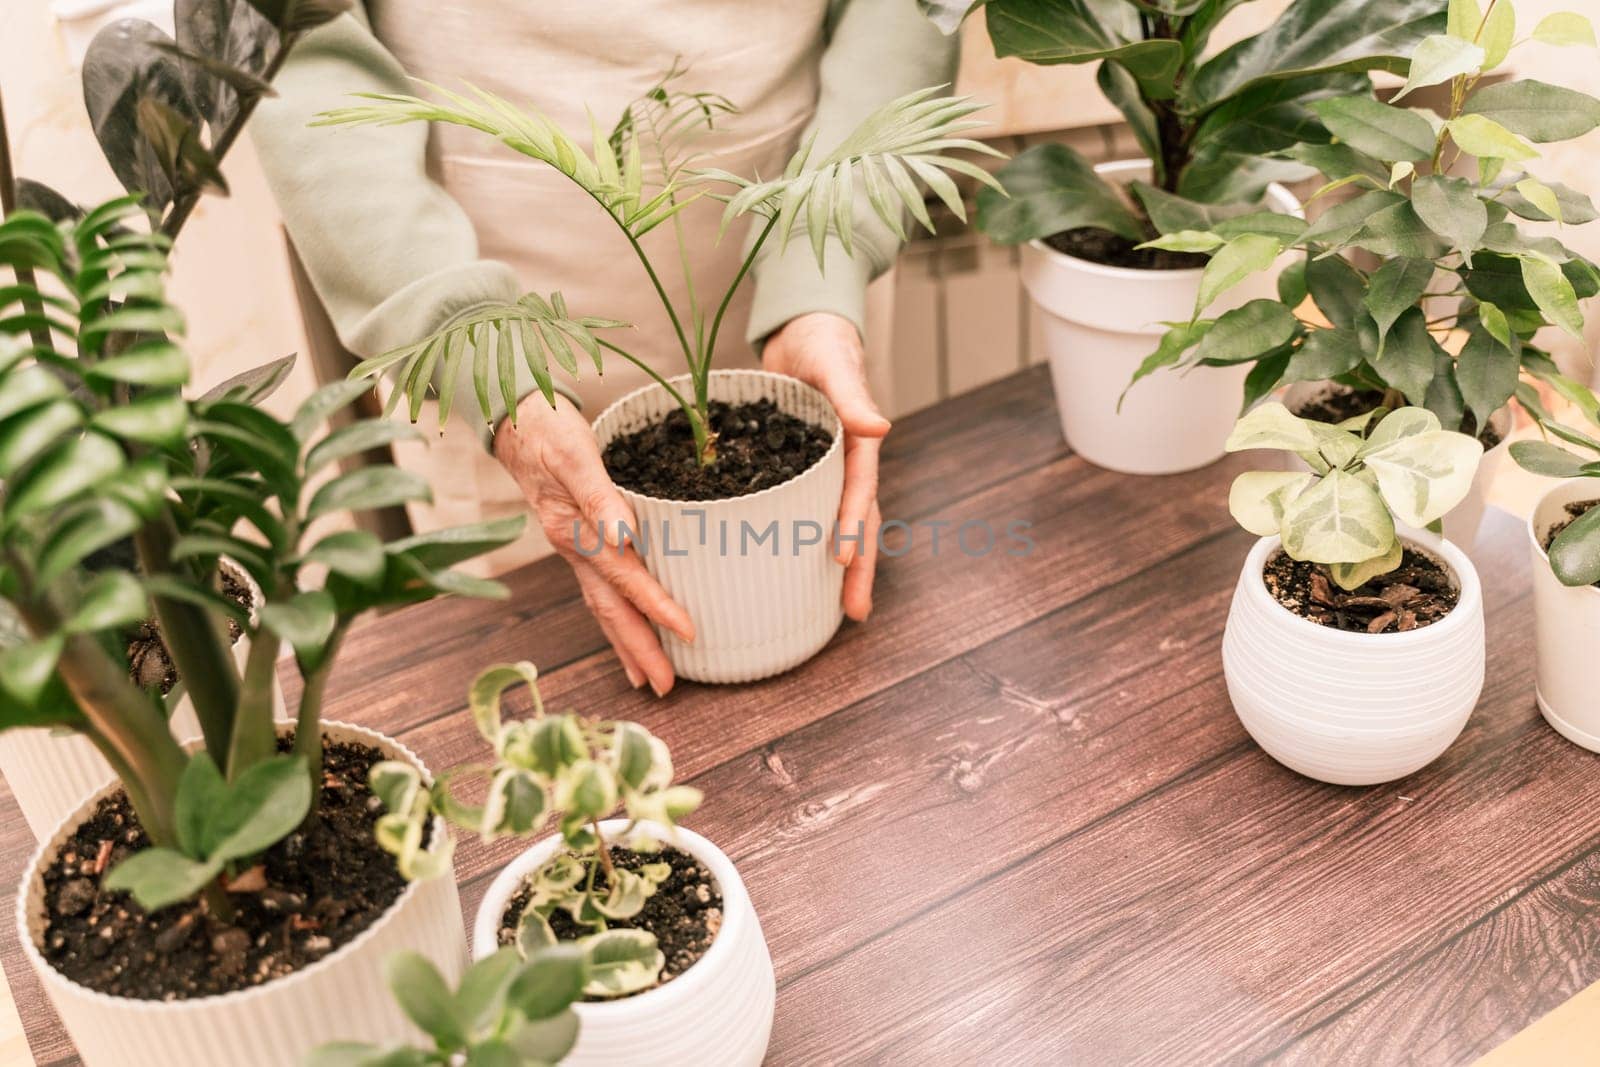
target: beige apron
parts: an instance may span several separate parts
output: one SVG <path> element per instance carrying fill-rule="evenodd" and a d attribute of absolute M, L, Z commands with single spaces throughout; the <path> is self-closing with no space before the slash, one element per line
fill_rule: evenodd
<path fill-rule="evenodd" d="M 582 143 L 589 143 L 587 106 L 605 130 L 677 60 L 689 67 L 676 88 L 721 93 L 741 109 L 698 143 L 702 164 L 746 175 L 779 173 L 815 107 L 827 0 L 752 3 L 748 0 L 373 0 L 368 4 L 375 32 L 412 76 L 454 89 L 466 81 L 546 114 Z M 612 339 L 665 374 L 682 373 L 685 364 L 668 319 L 626 240 L 593 201 L 556 171 L 504 148 L 477 131 L 441 125 L 430 141 L 430 166 L 474 223 L 482 257 L 511 264 L 525 288 L 546 294 L 559 289 L 574 314 L 608 317 L 635 324 Z M 513 513 L 525 507 L 517 487 L 481 446 L 463 417 L 453 412 L 447 433 L 421 454 L 401 454 L 400 461 L 424 472 L 436 491 L 435 505 L 412 512 L 419 530 Z M 718 300 L 737 268 L 745 233 L 742 224 L 717 241 L 721 204 L 707 199 L 682 213 L 691 266 L 701 304 Z M 649 380 L 641 370 L 614 356 L 600 379 L 588 363 L 576 387 L 591 419 L 613 400 Z M 686 316 L 687 301 L 670 223 L 648 234 L 643 244 L 675 305 Z M 723 324 L 716 355 L 718 367 L 753 366 L 754 356 L 744 338 L 750 293 L 748 283 Z M 485 561 L 484 571 L 500 572 L 550 551 L 536 532 Z M 429 409 L 422 425 L 432 427 L 436 414 Z"/>

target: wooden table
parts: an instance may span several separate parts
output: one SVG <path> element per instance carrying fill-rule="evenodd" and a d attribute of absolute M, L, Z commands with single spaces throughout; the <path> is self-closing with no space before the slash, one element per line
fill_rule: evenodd
<path fill-rule="evenodd" d="M 1274 1060 L 1315 1063 L 1463 1062 L 1493 1046 L 1600 977 L 1600 761 L 1548 730 L 1535 709 L 1528 562 L 1518 523 L 1495 512 L 1476 551 L 1488 610 L 1489 676 L 1482 702 L 1459 741 L 1430 768 L 1399 783 L 1360 790 L 1322 785 L 1291 774 L 1253 745 L 1228 707 L 1218 648 L 1232 587 L 1250 540 L 1226 515 L 1226 486 L 1247 463 L 1236 457 L 1195 474 L 1147 480 L 1100 472 L 1064 450 L 1045 373 L 1036 369 L 902 421 L 884 451 L 882 507 L 888 518 L 1032 522 L 1033 554 L 975 559 L 932 549 L 925 530 L 906 554 L 883 564 L 871 623 L 846 626 L 824 652 L 799 670 L 761 684 L 724 688 L 683 685 L 664 701 L 631 690 L 560 562 L 548 560 L 512 575 L 510 603 L 442 602 L 367 623 L 348 642 L 333 686 L 332 713 L 395 733 L 438 769 L 479 757 L 481 745 L 463 709 L 466 682 L 488 662 L 529 657 L 545 671 L 547 705 L 639 720 L 670 743 L 681 775 L 707 794 L 690 825 L 719 843 L 740 867 L 764 924 L 780 982 L 771 1063 L 1031 1064 Z M 39 1064 L 67 1064 L 71 1057 L 5 923 L 5 959 Z M 516 848 L 463 841 L 456 864 L 469 914 L 490 877 Z M 5 829 L 7 910 L 26 834 L 14 812 Z"/>

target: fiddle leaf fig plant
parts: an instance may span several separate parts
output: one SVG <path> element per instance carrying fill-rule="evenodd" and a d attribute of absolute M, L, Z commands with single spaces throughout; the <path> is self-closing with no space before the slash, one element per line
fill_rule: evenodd
<path fill-rule="evenodd" d="M 932 232 L 919 181 L 964 218 L 962 199 L 949 173 L 964 174 L 1000 190 L 991 174 L 954 152 L 1000 154 L 963 134 L 982 124 L 969 117 L 983 106 L 926 89 L 899 98 L 870 115 L 839 146 L 824 155 L 803 144 L 777 178 L 765 180 L 692 167 L 694 139 L 733 110 L 720 96 L 678 91 L 671 83 L 684 73 L 676 67 L 608 132 L 592 122 L 588 148 L 547 118 L 472 86 L 463 94 L 428 85 L 437 102 L 406 95 L 361 94 L 366 103 L 324 113 L 316 125 L 386 125 L 410 122 L 441 122 L 477 129 L 517 152 L 552 167 L 585 191 L 625 236 L 667 312 L 690 379 L 690 396 L 616 342 L 595 333 L 627 325 L 614 320 L 570 314 L 560 294 L 528 294 L 515 303 L 486 308 L 415 343 L 364 361 L 351 374 L 363 380 L 394 369 L 399 387 L 390 398 L 391 409 L 407 396 L 413 422 L 436 378 L 441 419 L 450 410 L 459 367 L 469 358 L 479 410 L 491 418 L 491 389 L 498 388 L 514 420 L 517 358 L 522 359 L 547 401 L 555 403 L 550 360 L 576 378 L 582 354 L 602 373 L 605 351 L 637 365 L 670 394 L 688 418 L 699 463 L 714 463 L 717 445 L 709 421 L 708 381 L 724 316 L 757 257 L 772 239 L 785 246 L 797 226 L 803 228 L 822 267 L 830 235 L 850 254 L 857 189 L 884 224 L 903 236 L 903 213 Z M 707 195 L 725 202 L 724 228 L 745 215 L 761 221 L 734 277 L 714 305 L 698 296 L 676 216 Z M 671 220 L 686 273 L 683 307 L 673 302 L 639 239 Z"/>
<path fill-rule="evenodd" d="M 645 863 L 634 871 L 615 864 L 599 823 L 620 807 L 631 823 L 617 838 L 639 853 L 657 852 L 659 843 L 639 822 L 668 831 L 700 804 L 701 794 L 690 786 L 673 785 L 672 755 L 661 740 L 633 722 L 587 721 L 573 714 L 547 714 L 538 693 L 536 667 L 528 662 L 490 666 L 472 684 L 468 700 L 475 723 L 495 755 L 491 765 L 453 770 L 428 788 L 412 765 L 395 762 L 378 763 L 371 772 L 373 788 L 389 808 L 377 827 L 380 845 L 396 854 L 403 874 L 423 878 L 439 872 L 417 865 L 424 825 L 435 813 L 490 840 L 506 835 L 531 836 L 553 823 L 564 845 L 528 877 L 530 896 L 517 924 L 516 947 L 527 958 L 560 943 L 548 920 L 559 909 L 587 933 L 575 942 L 586 953 L 589 971 L 583 992 L 594 997 L 624 996 L 655 984 L 665 960 L 650 932 L 607 924 L 636 917 L 672 870 L 667 863 Z M 511 687 L 526 683 L 535 702 L 532 719 L 506 721 L 501 714 L 502 697 Z M 451 783 L 466 773 L 482 774 L 490 780 L 483 805 L 467 806 L 453 795 Z"/>
<path fill-rule="evenodd" d="M 1329 180 L 1322 191 L 1348 186 L 1361 191 L 1307 225 L 1294 222 L 1275 234 L 1235 233 L 1227 220 L 1163 235 L 1149 246 L 1212 252 L 1192 321 L 1173 325 L 1139 375 L 1167 366 L 1252 364 L 1243 401 L 1247 407 L 1282 384 L 1329 379 L 1355 389 L 1383 393 L 1385 407 L 1425 406 L 1449 429 L 1480 434 L 1498 409 L 1533 392 L 1518 386 L 1523 372 L 1589 411 L 1596 410 L 1590 390 L 1563 374 L 1534 336 L 1547 326 L 1581 339 L 1584 318 L 1578 301 L 1600 291 L 1600 268 L 1530 223 L 1584 224 L 1597 217 L 1585 193 L 1536 177 L 1528 168 L 1538 155 L 1535 145 L 1578 137 L 1600 125 L 1600 100 L 1530 78 L 1483 84 L 1515 44 L 1515 17 L 1510 0 L 1450 0 L 1447 26 L 1418 43 L 1405 87 L 1390 104 L 1365 95 L 1332 95 L 1309 104 L 1335 141 L 1310 154 L 1292 147 L 1278 154 L 1311 160 Z M 1298 258 L 1279 280 L 1280 301 L 1256 300 L 1211 319 L 1202 317 L 1209 299 L 1271 265 L 1286 250 Z M 1443 114 L 1406 105 L 1413 89 L 1446 83 L 1449 103 Z M 1361 267 L 1343 254 L 1358 249 L 1377 257 L 1376 268 Z M 1522 406 L 1549 428 L 1538 406 Z M 1460 164 L 1469 164 L 1473 177 L 1455 176 Z M 1575 13 L 1565 25 L 1588 25 Z M 1309 295 L 1317 313 L 1300 307 Z"/>
<path fill-rule="evenodd" d="M 1483 449 L 1475 437 L 1443 429 L 1433 412 L 1414 407 L 1372 412 L 1335 426 L 1296 416 L 1280 403 L 1268 401 L 1240 418 L 1226 444 L 1228 451 L 1271 449 L 1293 453 L 1312 469 L 1304 472 L 1262 471 L 1239 474 L 1230 490 L 1229 509 L 1241 526 L 1259 536 L 1280 535 L 1284 551 L 1292 558 L 1322 565 L 1336 584 L 1349 591 L 1401 565 L 1403 548 L 1395 530 L 1397 521 L 1418 529 L 1434 524 L 1467 495 Z"/>
<path fill-rule="evenodd" d="M 431 1039 L 432 1047 L 398 1046 L 382 1047 L 358 1043 L 334 1043 L 319 1047 L 305 1062 L 305 1067 L 454 1067 L 459 1064 L 499 1067 L 542 1067 L 559 1063 L 575 1045 L 581 1022 L 570 1006 L 581 995 L 590 970 L 586 954 L 573 945 L 545 947 L 525 960 L 513 949 L 504 949 L 473 964 L 453 991 L 430 960 L 414 952 L 398 952 L 385 963 L 386 979 L 392 995 L 413 1024 Z"/>
<path fill-rule="evenodd" d="M 999 172 L 1009 199 L 981 190 L 978 200 L 978 227 L 1000 243 L 1018 243 L 1081 227 L 1097 227 L 1135 243 L 1162 233 L 1207 229 L 1221 220 L 1254 212 L 1270 181 L 1301 178 L 1332 139 L 1313 107 L 1319 100 L 1371 91 L 1367 70 L 1403 71 L 1410 51 L 1426 36 L 1445 31 L 1441 0 L 1294 0 L 1266 30 L 1223 49 L 1208 48 L 1215 28 L 1245 0 L 919 0 L 919 5 L 948 34 L 981 6 L 995 54 L 1041 65 L 1098 63 L 1097 83 L 1105 98 L 1121 112 L 1152 166 L 1152 181 L 1131 183 L 1131 198 L 1098 176 L 1089 162 L 1066 145 L 1051 142 L 1025 150 Z"/>

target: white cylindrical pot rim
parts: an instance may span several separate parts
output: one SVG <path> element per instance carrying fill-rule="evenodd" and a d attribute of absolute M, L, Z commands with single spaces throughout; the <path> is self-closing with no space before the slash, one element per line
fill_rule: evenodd
<path fill-rule="evenodd" d="M 100 801 L 122 787 L 120 780 L 108 783 L 90 796 L 35 848 L 19 884 L 15 915 L 18 937 L 27 960 L 44 982 L 73 997 L 99 1002 L 119 1009 L 161 1014 L 243 1004 L 311 980 L 340 963 L 343 958 L 374 938 L 403 911 L 402 904 L 420 891 L 421 883 L 409 881 L 389 907 L 363 931 L 322 958 L 289 974 L 246 989 L 220 994 L 168 1000 L 116 996 L 86 987 L 64 976 L 46 960 L 36 944 L 30 926 L 30 914 L 46 858 L 51 856 Z M 398 740 L 368 728 L 335 721 L 321 722 L 325 738 L 363 743 L 410 763 L 428 777 L 427 767 L 411 749 Z M 432 848 L 442 847 L 449 837 L 443 818 L 436 815 L 432 824 Z M 280 731 L 295 724 L 281 721 L 277 724 Z"/>
<path fill-rule="evenodd" d="M 1204 266 L 1188 268 L 1153 270 L 1102 264 L 1064 253 L 1048 245 L 1043 238 L 1032 238 L 1026 243 L 1045 255 L 1070 263 L 1074 269 L 1111 279 L 1149 284 L 1152 276 L 1197 285 L 1205 270 Z M 1151 174 L 1153 167 L 1148 159 L 1138 157 L 1095 164 L 1094 170 L 1097 175 L 1110 178 Z M 1275 182 L 1269 184 L 1265 198 L 1284 210 L 1278 212 L 1304 218 L 1304 208 L 1298 199 L 1282 184 Z"/>
<path fill-rule="evenodd" d="M 682 826 L 671 828 L 646 820 L 631 825 L 629 819 L 605 819 L 600 825 L 607 839 L 633 825 L 664 844 L 675 846 L 704 864 L 715 880 L 722 897 L 723 922 L 706 952 L 689 968 L 669 982 L 630 996 L 601 1001 L 581 1001 L 573 1005 L 586 1019 L 600 1020 L 637 1013 L 643 1003 L 660 1008 L 673 1008 L 696 997 L 700 987 L 714 979 L 717 968 L 735 952 L 751 910 L 747 891 L 731 860 L 709 840 Z M 501 870 L 485 892 L 475 918 L 472 941 L 473 959 L 481 960 L 499 949 L 498 932 L 505 908 L 526 877 L 564 844 L 559 835 L 551 835 L 532 845 Z"/>
<path fill-rule="evenodd" d="M 658 497 L 620 486 L 616 486 L 625 497 L 670 506 L 686 505 L 711 511 L 732 501 L 747 502 L 770 498 L 824 465 L 834 453 L 843 449 L 843 428 L 836 411 L 827 397 L 808 383 L 770 371 L 751 369 L 711 370 L 711 378 L 732 378 L 765 379 L 791 382 L 820 399 L 831 415 L 831 424 L 821 427 L 831 432 L 832 440 L 828 449 L 814 463 L 783 481 L 754 492 L 735 497 L 697 500 L 682 500 Z M 594 420 L 592 425 L 597 428 L 615 419 L 617 414 L 643 395 L 664 390 L 660 383 L 650 382 L 613 401 Z M 667 379 L 681 393 L 681 386 L 693 383 L 688 373 Z"/>
<path fill-rule="evenodd" d="M 1481 606 L 1482 592 L 1477 572 L 1464 552 L 1450 541 L 1424 531 L 1404 530 L 1398 532 L 1402 543 L 1433 557 L 1446 566 L 1457 584 L 1458 602 L 1444 618 L 1409 632 L 1373 634 L 1346 631 L 1321 625 L 1286 608 L 1267 590 L 1264 579 L 1264 568 L 1268 559 L 1281 547 L 1281 537 L 1274 535 L 1259 538 L 1247 556 L 1244 572 L 1243 594 L 1259 604 L 1273 608 L 1306 633 L 1313 633 L 1334 648 L 1344 647 L 1355 653 L 1379 641 L 1387 649 L 1402 648 L 1409 644 L 1439 641 L 1456 630 L 1468 627 Z"/>
<path fill-rule="evenodd" d="M 1541 514 L 1549 503 L 1565 504 L 1592 494 L 1594 499 L 1600 499 L 1600 479 L 1590 478 L 1572 478 L 1560 481 L 1545 491 L 1530 512 L 1524 526 L 1535 553 L 1535 558 L 1547 568 L 1551 566 L 1547 550 L 1544 545 L 1544 536 L 1551 522 L 1541 522 Z M 1567 586 L 1562 582 L 1562 588 L 1571 591 L 1573 595 L 1600 598 L 1600 587 L 1592 585 L 1580 586 Z"/>

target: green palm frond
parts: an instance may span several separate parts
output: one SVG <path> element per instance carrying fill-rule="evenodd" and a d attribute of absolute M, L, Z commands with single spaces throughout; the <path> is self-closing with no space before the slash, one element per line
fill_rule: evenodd
<path fill-rule="evenodd" d="M 441 103 L 403 94 L 354 94 L 370 103 L 322 112 L 312 125 L 395 125 L 410 122 L 438 122 L 476 129 L 488 134 L 516 152 L 552 166 L 594 198 L 636 240 L 680 211 L 692 198 L 674 201 L 680 186 L 670 182 L 648 188 L 637 138 L 623 138 L 620 152 L 591 115 L 591 145 L 588 151 L 553 121 L 535 111 L 521 109 L 495 94 L 467 85 L 468 94 L 456 93 L 426 82 L 418 82 L 445 101 Z"/>
<path fill-rule="evenodd" d="M 603 369 L 601 343 L 592 331 L 625 327 L 630 324 L 610 319 L 571 316 L 561 294 L 555 291 L 548 300 L 535 293 L 526 294 L 516 303 L 489 305 L 476 310 L 419 341 L 363 361 L 351 371 L 351 379 L 373 379 L 394 368 L 397 387 L 390 396 L 384 415 L 392 414 L 403 396 L 409 401 L 409 420 L 418 421 L 422 405 L 436 377 L 439 381 L 439 421 L 442 426 L 451 409 L 462 361 L 471 359 L 472 378 L 479 407 L 486 420 L 491 410 L 491 381 L 498 390 L 513 421 L 517 402 L 517 359 L 521 357 L 547 401 L 555 403 L 550 358 L 569 374 L 578 377 L 580 351 L 588 356 L 599 374 Z"/>
<path fill-rule="evenodd" d="M 628 150 L 631 142 L 638 141 L 648 158 L 646 164 L 647 176 L 659 184 L 679 184 L 688 168 L 700 158 L 695 146 L 705 135 L 716 130 L 719 120 L 738 113 L 736 105 L 718 93 L 677 90 L 672 86 L 688 72 L 677 60 L 653 87 L 625 109 L 608 140 L 613 152 L 622 157 Z"/>
<path fill-rule="evenodd" d="M 968 117 L 985 106 L 968 98 L 939 96 L 940 87 L 929 87 L 901 97 L 869 116 L 837 147 L 821 160 L 812 160 L 813 145 L 809 141 L 792 157 L 780 179 L 754 181 L 718 169 L 698 172 L 699 179 L 739 186 L 739 192 L 725 197 L 724 228 L 742 214 L 753 213 L 775 222 L 781 246 L 786 246 L 793 229 L 802 219 L 819 264 L 823 262 L 826 237 L 836 235 L 847 254 L 852 254 L 854 192 L 859 182 L 874 213 L 903 241 L 906 235 L 902 219 L 906 212 L 931 233 L 935 230 L 917 183 L 920 179 L 958 218 L 966 219 L 961 193 L 948 172 L 965 175 L 1004 194 L 998 179 L 974 162 L 948 153 L 967 152 L 1002 157 L 1002 152 L 962 135 L 984 124 Z"/>

